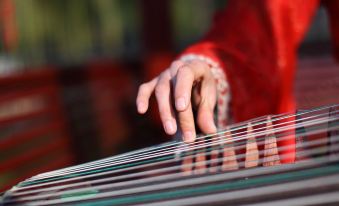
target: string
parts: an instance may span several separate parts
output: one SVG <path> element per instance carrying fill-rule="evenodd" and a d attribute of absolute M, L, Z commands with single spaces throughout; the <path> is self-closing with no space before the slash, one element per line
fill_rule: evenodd
<path fill-rule="evenodd" d="M 273 205 L 276 206 L 297 205 L 301 203 L 305 205 L 334 205 L 334 203 L 338 203 L 339 201 L 338 191 L 327 191 L 326 193 L 312 194 L 305 196 L 290 198 L 282 200 L 278 200 L 262 203 L 251 205 L 253 206 L 257 205 L 264 206 L 269 206 Z M 321 182 L 318 187 L 327 187 L 332 186 L 338 184 L 339 175 L 335 175 L 328 178 L 323 178 L 322 177 Z M 316 182 L 315 181 L 306 182 L 309 184 L 319 183 L 320 181 Z M 304 187 L 304 189 L 308 189 L 310 188 Z"/>
<path fill-rule="evenodd" d="M 32 194 L 38 192 L 40 192 L 50 190 L 63 189 L 66 187 L 64 186 L 69 187 L 71 188 L 77 186 L 81 186 L 82 184 L 76 183 L 78 184 L 73 184 L 65 185 L 61 186 L 51 187 L 47 189 L 29 190 L 31 191 L 18 192 L 14 193 L 13 196 L 22 195 Z M 138 174 L 130 174 L 128 175 L 124 175 L 116 177 L 110 178 L 105 178 L 98 181 L 98 180 L 84 182 L 83 184 L 93 184 L 103 181 L 109 181 L 116 180 L 120 179 L 133 177 L 137 177 Z M 168 168 L 168 170 L 167 171 L 165 167 L 164 169 L 153 170 L 153 173 L 152 171 L 144 172 L 139 173 L 139 176 L 160 172 L 170 172 L 170 170 L 175 170 L 180 169 L 183 167 L 181 166 L 175 166 L 177 167 Z M 311 142 L 306 146 L 313 146 L 317 144 L 324 143 L 326 143 L 326 140 L 320 140 L 316 142 Z M 227 157 L 225 157 L 221 159 L 223 160 L 218 159 L 218 162 L 222 161 Z M 239 155 L 237 159 L 244 157 Z M 186 167 L 188 166 L 184 165 L 182 166 Z M 302 154 L 301 152 L 302 155 L 306 155 L 306 154 Z M 308 156 L 310 154 L 308 153 L 307 153 Z M 313 153 L 315 152 L 313 151 L 312 151 Z M 120 185 L 118 186 L 123 186 L 121 185 Z"/>
<path fill-rule="evenodd" d="M 337 118 L 327 118 L 327 123 L 328 122 L 335 120 L 337 120 Z M 321 123 L 325 123 L 326 121 L 322 121 L 318 120 L 318 124 L 320 122 Z M 304 126 L 306 125 L 308 124 L 304 124 Z M 298 119 L 297 121 L 299 121 Z M 293 126 L 295 126 L 294 124 Z M 268 131 L 267 133 L 269 133 Z M 319 131 L 318 130 L 318 132 L 319 132 Z M 205 146 L 206 146 L 206 145 L 205 144 Z"/>
<path fill-rule="evenodd" d="M 83 179 L 85 177 L 82 177 L 78 179 Z M 61 183 L 59 182 L 61 181 L 57 182 L 55 183 Z M 70 181 L 73 180 L 72 178 Z"/>
<path fill-rule="evenodd" d="M 71 178 L 69 181 L 71 181 L 73 179 Z M 53 182 L 48 183 L 51 184 L 53 184 Z M 83 178 L 85 177 L 80 177 Z M 66 179 L 66 181 L 67 181 L 67 180 Z M 59 181 L 58 180 L 58 182 L 59 182 Z"/>
<path fill-rule="evenodd" d="M 282 119 L 278 117 L 284 116 L 282 117 L 286 118 L 284 119 L 299 116 L 305 114 L 314 112 L 322 110 L 329 108 L 331 108 L 331 106 L 327 106 L 319 108 L 318 108 L 308 111 L 306 111 L 294 114 L 295 115 L 288 115 L 284 114 L 278 115 L 273 115 L 274 118 L 271 119 L 272 122 L 282 120 Z M 201 139 L 205 139 L 209 137 L 217 136 L 219 135 L 227 132 L 227 129 L 226 131 L 222 131 L 214 134 L 206 135 L 198 137 L 197 140 L 198 141 Z M 244 123 L 233 124 L 235 125 L 231 126 L 235 128 L 235 130 L 230 130 L 231 132 L 237 130 L 240 130 L 247 126 L 246 123 L 245 121 Z M 182 143 L 180 142 L 171 142 L 173 143 L 165 144 L 164 143 L 163 147 L 173 146 L 174 145 L 178 145 Z M 103 161 L 108 160 L 109 162 L 110 158 L 106 158 L 106 159 L 95 161 L 97 164 L 102 162 Z M 124 157 L 129 158 L 131 157 L 125 157 L 128 155 L 120 155 L 116 158 L 121 157 L 119 158 Z M 259 122 L 259 124 L 263 124 L 268 122 Z M 253 123 L 253 126 L 255 126 L 258 124 Z M 68 168 L 64 169 L 61 170 L 64 171 Z M 242 127 L 240 126 L 239 128 L 239 125 L 243 125 Z M 151 147 L 151 149 L 153 148 L 157 148 L 155 147 Z M 156 149 L 154 152 L 158 152 Z M 258 118 L 256 118 L 260 120 L 262 119 Z M 250 120 L 246 122 L 249 122 L 252 120 Z M 143 151 L 147 151 L 145 150 L 140 150 Z M 86 165 L 88 164 L 84 164 L 82 165 Z M 111 159 L 114 160 L 115 158 Z M 43 176 L 43 173 L 42 175 L 39 176 Z M 261 118 L 264 119 L 264 117 Z"/>
<path fill-rule="evenodd" d="M 114 191 L 103 192 L 93 198 L 113 197 L 113 195 L 125 195 L 138 192 L 146 192 L 163 189 L 168 189 L 180 187 L 184 186 L 188 186 L 186 184 L 194 185 L 199 183 L 194 182 L 195 180 L 200 179 L 200 183 L 198 184 L 202 184 L 201 181 L 210 182 L 216 182 L 218 177 L 222 177 L 224 178 L 218 180 L 222 181 L 221 180 L 225 181 L 224 177 L 229 178 L 229 177 L 224 174 L 216 174 L 216 175 L 205 177 L 191 178 L 187 180 L 180 180 L 172 182 L 167 182 L 149 186 L 133 187 L 134 188 L 121 189 Z M 71 193 L 77 192 L 85 190 L 83 189 L 76 189 L 78 190 L 68 191 L 66 193 Z M 59 202 L 53 202 L 53 199 L 52 202 L 48 202 L 48 204 L 54 204 Z M 56 195 L 65 194 L 63 193 L 56 193 Z M 38 199 L 36 195 L 33 199 L 34 200 Z M 283 170 L 279 168 L 279 172 L 283 172 Z M 95 187 L 96 190 L 100 189 L 100 187 Z M 92 199 L 91 196 L 90 198 L 86 198 L 86 200 Z M 108 187 L 112 187 L 112 185 L 107 185 Z M 25 199 L 28 199 L 26 200 L 32 199 L 31 197 Z M 159 185 L 163 186 L 162 187 L 161 189 Z M 105 189 L 102 187 L 101 185 L 101 189 Z M 250 175 L 253 176 L 253 173 Z M 48 196 L 46 197 L 50 197 L 52 196 Z M 43 202 L 46 203 L 47 205 L 47 202 Z M 90 188 L 93 189 L 95 188 Z"/>
<path fill-rule="evenodd" d="M 161 172 L 168 172 L 171 170 L 176 169 L 180 169 L 184 166 L 185 167 L 188 167 L 192 165 L 183 165 L 183 166 L 178 166 L 170 167 L 159 169 L 157 169 L 145 172 L 137 173 L 130 174 L 126 175 L 117 176 L 109 178 L 103 178 L 99 180 L 89 181 L 86 182 L 86 184 L 89 183 L 93 184 L 101 182 L 102 180 L 109 181 L 121 179 L 125 178 L 134 177 L 139 174 L 140 176 L 148 174 L 152 174 L 147 172 L 155 171 L 152 173 Z M 42 189 L 42 190 L 36 189 L 38 190 L 32 190 L 21 192 L 15 191 L 14 195 L 29 194 L 40 191 L 46 191 Z M 326 143 L 326 140 L 321 140 L 323 139 L 306 143 L 305 142 L 305 146 L 313 146 L 317 144 L 324 143 Z M 236 160 L 243 158 L 246 154 L 240 154 L 236 156 Z M 293 146 L 284 146 L 286 147 L 281 147 L 280 150 L 283 151 L 292 147 Z M 69 184 L 68 187 L 81 186 L 78 184 Z M 57 189 L 59 189 L 59 186 L 55 186 L 57 187 L 50 187 L 52 190 Z M 211 155 L 209 154 L 213 151 L 208 151 L 210 152 L 206 152 L 206 155 Z M 227 155 L 227 157 L 223 157 L 222 160 L 223 160 L 228 157 Z M 261 153 L 259 154 L 261 154 L 265 151 L 260 151 Z M 191 155 L 189 156 L 193 156 L 195 155 Z M 194 165 L 194 163 L 191 164 Z M 122 171 L 117 171 L 120 172 Z"/>
<path fill-rule="evenodd" d="M 105 188 L 101 186 L 101 188 L 97 187 L 86 188 L 84 189 L 79 189 L 63 192 L 56 193 L 52 193 L 54 197 L 55 196 L 60 195 L 65 194 L 63 195 L 68 194 L 77 193 L 83 191 L 85 191 L 89 189 L 94 189 L 96 190 L 101 189 L 105 189 Z M 26 198 L 27 199 L 20 199 L 20 201 L 27 200 L 29 200 L 33 198 L 33 200 L 37 200 L 37 198 L 48 197 L 53 197 L 50 195 L 41 195 L 39 196 L 38 194 L 38 196 Z M 113 185 L 106 185 L 106 187 L 116 188 L 120 190 L 122 190 L 117 186 L 119 185 L 117 185 L 113 187 Z M 166 179 L 166 181 L 170 181 L 172 179 L 168 178 L 170 179 Z M 133 188 L 135 188 L 134 186 Z"/>
<path fill-rule="evenodd" d="M 307 143 L 305 143 L 307 147 L 316 145 L 322 143 L 326 143 L 327 141 L 328 140 L 321 139 L 320 140 L 314 141 Z M 32 192 L 31 190 L 31 192 L 26 192 L 14 194 L 14 196 L 26 194 L 31 194 Z M 238 159 L 243 158 L 245 154 L 240 155 L 242 156 L 238 155 L 237 158 Z M 89 181 L 91 182 L 86 182 L 86 184 L 92 184 L 96 183 L 93 181 Z M 220 160 L 218 157 L 218 162 L 222 161 L 227 157 L 225 157 Z M 72 184 L 74 185 L 69 185 L 69 187 L 79 186 L 80 185 L 76 185 Z M 37 191 L 32 191 L 35 192 L 42 191 L 48 191 L 46 190 L 35 190 Z M 53 190 L 57 189 L 56 187 L 52 187 L 51 190 Z M 284 150 L 285 148 L 281 147 L 280 150 Z M 260 151 L 261 154 L 265 153 L 263 152 L 265 151 Z M 209 165 L 209 163 L 212 161 L 207 161 Z M 323 151 L 323 149 L 318 150 L 321 151 Z M 164 172 L 169 172 L 167 171 L 161 171 Z M 288 147 L 292 147 L 290 146 L 285 146 Z M 122 186 L 124 185 L 120 185 L 118 186 Z M 100 188 L 96 188 L 94 189 L 98 189 Z M 244 160 L 243 162 L 245 162 Z M 177 167 L 176 169 L 178 169 Z M 313 152 L 314 154 L 314 151 Z M 167 180 L 167 177 L 166 178 Z"/>
<path fill-rule="evenodd" d="M 300 194 L 300 192 L 315 191 L 311 189 L 324 188 L 329 188 L 334 185 L 338 185 L 339 175 L 329 175 L 329 176 L 312 179 L 303 180 L 296 182 L 281 183 L 279 184 L 262 187 L 245 189 L 241 191 L 229 191 L 221 193 L 202 195 L 171 200 L 161 200 L 155 203 L 143 203 L 142 206 L 157 206 L 180 205 L 211 205 L 217 202 L 223 203 L 225 205 L 231 204 L 234 205 L 244 205 L 247 203 L 238 203 L 239 201 L 250 200 L 254 198 L 262 197 L 260 203 L 254 204 L 251 202 L 246 204 L 260 206 L 268 206 L 305 205 L 321 205 L 327 203 L 333 203 L 339 201 L 338 191 L 333 192 L 324 189 L 320 195 L 318 195 L 311 193 L 307 195 L 303 195 L 297 199 L 296 197 L 285 199 L 289 197 L 280 198 L 282 194 L 290 193 L 296 190 L 295 194 Z M 273 194 L 279 194 L 275 197 L 279 201 L 272 201 Z M 295 200 L 292 202 L 287 200 L 290 199 Z M 270 198 L 269 199 L 265 198 L 265 195 Z M 136 206 L 141 206 L 141 204 L 137 204 Z M 232 201 L 229 203 L 224 201 Z M 326 198 L 330 197 L 330 199 Z"/>
<path fill-rule="evenodd" d="M 208 144 L 197 146 L 193 147 L 195 148 L 189 148 L 192 149 L 199 149 L 203 148 L 207 146 L 214 146 L 219 143 L 221 142 L 219 141 L 215 142 L 213 142 Z M 254 133 L 251 135 L 249 135 L 247 134 L 243 136 L 246 137 L 248 138 L 253 136 L 254 137 L 258 135 L 258 134 L 259 133 Z M 284 127 L 280 128 L 282 130 L 287 129 L 291 129 L 295 127 L 297 125 L 291 125 L 291 128 L 287 127 L 288 128 Z M 172 154 L 167 152 L 168 153 L 163 154 L 159 154 L 155 155 L 156 157 L 165 155 L 170 154 Z M 265 131 L 267 130 L 263 131 L 259 135 L 269 133 L 271 132 L 267 132 Z M 304 126 L 307 125 L 306 123 L 301 123 L 299 124 L 304 124 Z M 325 118 L 325 121 L 328 120 L 330 121 L 331 120 L 327 118 L 326 120 Z M 154 156 L 153 156 L 149 158 L 154 158 Z M 310 123 L 308 124 L 309 126 L 310 124 Z M 244 139 L 243 137 L 241 138 Z M 277 129 L 276 131 L 278 131 Z"/>
<path fill-rule="evenodd" d="M 116 164 L 112 164 L 114 165 L 119 164 L 126 164 L 132 161 L 139 161 L 144 159 L 149 158 L 149 156 L 142 156 L 142 157 L 136 160 L 131 160 L 131 158 L 128 158 L 128 161 L 117 162 Z M 106 165 L 103 165 L 99 167 L 91 167 L 81 170 L 84 171 L 88 171 L 92 169 L 96 169 L 108 166 Z M 299 119 L 297 120 L 290 121 L 288 122 L 284 122 L 280 124 L 274 125 L 277 126 L 285 124 L 293 123 L 299 121 L 303 121 Z M 158 152 L 155 156 L 151 156 L 151 158 L 155 157 L 156 156 L 158 157 L 164 154 L 165 153 Z M 272 132 L 275 133 L 279 128 L 273 128 L 273 131 L 272 129 L 268 132 Z M 188 146 L 186 144 L 186 148 L 190 149 L 195 147 L 195 145 L 192 146 L 192 144 Z M 232 137 L 230 136 L 233 135 L 237 135 L 239 134 L 231 134 L 231 135 L 221 136 L 224 137 Z M 253 129 L 253 131 L 264 129 L 265 129 L 265 127 L 263 128 Z M 54 176 L 61 175 L 65 175 L 66 173 L 57 174 L 54 174 Z M 233 137 L 233 141 L 237 141 L 237 139 Z M 310 117 L 304 119 L 313 118 L 314 118 L 314 116 Z M 217 138 L 221 138 L 222 137 L 217 137 L 213 139 L 212 140 L 212 141 Z M 206 145 L 201 144 L 201 147 L 203 147 Z M 243 133 L 247 133 L 245 130 L 244 132 L 240 132 Z M 323 115 L 328 115 L 326 114 L 320 114 Z M 113 166 L 112 165 L 111 163 L 109 166 Z M 79 168 L 78 171 L 82 169 L 80 168 Z M 205 141 L 209 141 L 207 140 L 202 140 Z M 167 152 L 168 154 L 168 151 L 164 152 L 166 153 Z M 296 125 L 291 125 L 294 126 Z M 254 135 L 256 134 L 255 132 Z M 263 124 L 262 122 L 261 124 Z M 267 131 L 266 129 L 265 131 Z M 266 128 L 267 130 L 267 127 Z"/>

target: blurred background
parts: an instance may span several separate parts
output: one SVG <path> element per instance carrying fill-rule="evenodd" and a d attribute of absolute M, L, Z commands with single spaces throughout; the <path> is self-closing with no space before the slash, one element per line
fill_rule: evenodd
<path fill-rule="evenodd" d="M 7 189 L 22 180 L 38 173 L 90 161 L 169 140 L 164 133 L 155 108 L 145 116 L 138 116 L 134 104 L 138 85 L 142 82 L 149 80 L 169 65 L 177 53 L 190 44 L 200 39 L 209 28 L 215 12 L 227 5 L 227 0 L 61 0 L 0 0 L 0 172 L 0 191 Z M 312 25 L 299 51 L 299 59 L 295 90 L 299 108 L 308 108 L 338 102 L 339 74 L 338 67 L 332 57 L 327 15 L 322 7 L 315 17 Z"/>

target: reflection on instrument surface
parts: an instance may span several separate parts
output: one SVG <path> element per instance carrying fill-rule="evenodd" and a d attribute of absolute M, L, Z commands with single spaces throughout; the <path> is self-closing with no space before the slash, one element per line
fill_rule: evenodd
<path fill-rule="evenodd" d="M 202 136 L 198 138 L 196 142 L 189 144 L 175 141 L 80 165 L 40 174 L 22 182 L 5 193 L 2 200 L 2 205 L 15 205 L 19 204 L 36 205 L 64 204 L 77 205 L 231 205 L 245 204 L 278 205 L 334 204 L 339 202 L 339 105 L 335 105 L 289 114 L 268 116 L 233 125 L 225 130 L 212 135 Z"/>

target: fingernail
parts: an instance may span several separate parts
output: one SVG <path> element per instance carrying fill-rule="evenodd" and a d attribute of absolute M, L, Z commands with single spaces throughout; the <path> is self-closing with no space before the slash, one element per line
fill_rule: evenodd
<path fill-rule="evenodd" d="M 173 125 L 172 121 L 169 120 L 165 122 L 165 127 L 166 133 L 171 134 L 173 134 L 175 132 L 174 123 Z"/>
<path fill-rule="evenodd" d="M 181 97 L 177 99 L 176 102 L 176 108 L 179 110 L 184 110 L 186 107 L 185 99 L 182 97 Z"/>
<path fill-rule="evenodd" d="M 145 108 L 146 108 L 144 103 L 143 102 L 139 102 L 137 105 L 138 112 L 142 113 L 145 112 Z"/>
<path fill-rule="evenodd" d="M 192 132 L 190 131 L 188 131 L 184 133 L 184 141 L 187 142 L 193 142 L 194 140 L 194 136 Z"/>

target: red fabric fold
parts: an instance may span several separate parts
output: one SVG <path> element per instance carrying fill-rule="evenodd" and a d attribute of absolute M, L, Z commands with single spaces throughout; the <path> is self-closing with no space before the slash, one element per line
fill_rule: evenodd
<path fill-rule="evenodd" d="M 231 110 L 235 121 L 238 122 L 264 115 L 291 112 L 295 111 L 295 104 L 293 96 L 293 91 L 296 56 L 297 49 L 306 31 L 319 4 L 319 0 L 240 0 L 230 0 L 226 8 L 217 15 L 210 31 L 202 40 L 186 49 L 182 54 L 196 54 L 203 55 L 217 62 L 224 70 L 228 79 L 231 91 Z M 296 140 L 292 139 L 291 140 L 279 142 L 279 145 L 294 145 Z M 285 162 L 294 162 L 294 155 L 290 155 L 291 158 L 283 160 Z M 294 148 L 284 153 L 294 154 Z"/>

